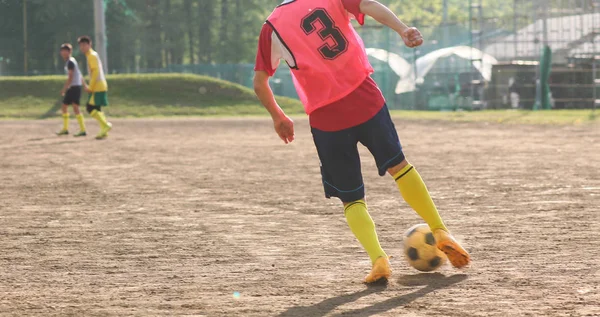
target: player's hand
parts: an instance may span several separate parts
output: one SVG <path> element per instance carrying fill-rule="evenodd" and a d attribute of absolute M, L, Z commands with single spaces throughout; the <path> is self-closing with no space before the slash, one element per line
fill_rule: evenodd
<path fill-rule="evenodd" d="M 273 119 L 274 123 L 274 127 L 276 132 L 279 136 L 286 144 L 291 143 L 294 139 L 295 135 L 294 134 L 294 124 L 292 119 L 284 114 L 276 118 Z"/>
<path fill-rule="evenodd" d="M 407 29 L 401 35 L 404 42 L 406 46 L 412 48 L 417 47 L 423 44 L 423 37 L 420 31 L 416 28 L 412 27 Z"/>
<path fill-rule="evenodd" d="M 86 85 L 85 90 L 87 93 L 92 93 L 92 90 L 87 86 Z"/>
<path fill-rule="evenodd" d="M 64 96 L 66 94 L 66 90 L 64 89 L 63 88 L 60 92 L 61 96 Z"/>

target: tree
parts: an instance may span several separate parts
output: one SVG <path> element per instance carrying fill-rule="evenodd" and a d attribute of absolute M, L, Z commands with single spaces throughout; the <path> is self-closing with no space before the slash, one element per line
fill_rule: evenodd
<path fill-rule="evenodd" d="M 198 58 L 199 62 L 204 63 L 210 63 L 212 60 L 213 42 L 213 38 L 212 34 L 214 27 L 213 22 L 214 12 L 215 10 L 214 5 L 214 1 L 201 0 L 198 6 L 199 12 L 197 21 L 199 33 L 198 34 Z"/>
<path fill-rule="evenodd" d="M 207 64 L 216 63 L 253 63 L 260 28 L 271 11 L 282 0 L 106 0 L 107 50 L 111 71 L 134 71 L 139 68 L 159 69 L 174 64 L 197 63 Z M 60 73 L 63 66 L 58 54 L 58 46 L 65 42 L 74 43 L 79 35 L 94 35 L 92 0 L 28 0 L 28 62 L 31 70 L 43 73 Z M 23 37 L 22 0 L 0 0 L 0 68 L 17 74 L 23 70 Z M 439 30 L 442 19 L 442 2 L 438 0 L 380 0 L 392 8 L 407 24 L 417 24 L 425 33 L 426 39 L 435 39 L 440 34 Z M 486 27 L 513 31 L 513 1 L 493 0 L 483 0 Z M 449 19 L 458 36 L 468 37 L 469 1 L 459 0 L 449 0 Z M 380 31 L 369 31 L 374 43 L 386 40 Z M 532 12 L 534 0 L 523 2 L 524 11 Z M 531 23 L 530 19 L 519 19 L 518 27 Z M 552 8 L 559 8 L 562 3 L 552 0 Z M 372 19 L 368 19 L 368 24 L 376 24 Z M 83 60 L 76 49 L 75 55 Z"/>
<path fill-rule="evenodd" d="M 185 17 L 185 21 L 187 28 L 186 32 L 187 32 L 186 36 L 188 41 L 188 47 L 189 51 L 188 56 L 189 56 L 190 64 L 195 64 L 195 40 L 193 24 L 194 19 L 195 15 L 193 10 L 192 12 L 193 4 L 192 0 L 185 0 L 184 3 Z"/>
<path fill-rule="evenodd" d="M 146 27 L 146 32 L 143 32 L 144 36 L 144 40 L 142 44 L 143 49 L 142 52 L 142 59 L 146 67 L 152 69 L 158 69 L 163 67 L 162 58 L 162 41 L 161 34 L 162 30 L 160 8 L 160 0 L 146 0 L 146 9 L 144 13 L 144 19 Z"/>

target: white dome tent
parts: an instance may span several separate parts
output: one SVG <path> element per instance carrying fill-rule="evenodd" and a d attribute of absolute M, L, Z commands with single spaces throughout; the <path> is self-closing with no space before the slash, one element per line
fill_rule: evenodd
<path fill-rule="evenodd" d="M 415 69 L 413 65 L 398 55 L 381 49 L 367 48 L 367 54 L 372 57 L 382 61 L 387 62 L 390 67 L 400 78 L 395 91 L 396 94 L 400 94 L 415 91 L 416 87 L 416 83 L 423 83 L 425 77 L 440 59 L 454 56 L 469 61 L 475 59 L 482 60 L 473 62 L 473 65 L 481 75 L 484 80 L 491 81 L 492 66 L 498 63 L 496 58 L 477 49 L 467 46 L 457 46 L 436 50 L 421 57 L 416 60 L 417 77 L 415 74 Z"/>
<path fill-rule="evenodd" d="M 367 48 L 366 51 L 369 56 L 383 62 L 387 63 L 392 70 L 400 79 L 395 89 L 395 93 L 398 94 L 414 91 L 415 89 L 414 73 L 413 66 L 407 61 L 397 54 L 388 52 L 387 50 L 372 48 Z"/>

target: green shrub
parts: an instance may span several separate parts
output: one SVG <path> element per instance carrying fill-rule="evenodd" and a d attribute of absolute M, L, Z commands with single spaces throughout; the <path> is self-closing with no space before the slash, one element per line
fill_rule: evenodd
<path fill-rule="evenodd" d="M 108 76 L 110 106 L 105 109 L 109 115 L 115 117 L 175 116 L 186 115 L 207 115 L 226 116 L 266 114 L 251 89 L 229 82 L 209 77 L 186 74 L 145 74 L 141 75 L 112 75 Z M 40 76 L 38 77 L 0 77 L 0 118 L 37 118 L 56 115 L 61 99 L 59 93 L 65 80 L 64 76 Z M 277 100 L 285 110 L 292 114 L 302 113 L 303 109 L 299 101 L 283 97 Z M 82 101 L 84 105 L 88 94 L 83 93 Z"/>

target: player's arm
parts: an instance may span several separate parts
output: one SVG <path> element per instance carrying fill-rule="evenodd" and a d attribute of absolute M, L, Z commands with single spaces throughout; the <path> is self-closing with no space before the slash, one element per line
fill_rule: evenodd
<path fill-rule="evenodd" d="M 269 83 L 269 75 L 266 71 L 259 70 L 255 71 L 254 84 L 254 90 L 258 98 L 267 111 L 269 112 L 273 120 L 275 130 L 281 139 L 287 144 L 294 140 L 294 129 L 293 122 L 285 113 L 277 103 Z"/>
<path fill-rule="evenodd" d="M 271 115 L 274 125 L 275 130 L 281 139 L 287 144 L 294 140 L 294 129 L 293 122 L 285 113 L 277 103 L 273 93 L 269 84 L 269 77 L 273 75 L 278 64 L 279 54 L 273 54 L 272 44 L 272 36 L 273 30 L 265 23 L 260 33 L 255 67 L 254 90 L 259 100 Z M 275 60 L 277 60 L 276 65 L 273 65 Z"/>
<path fill-rule="evenodd" d="M 362 0 L 360 4 L 360 11 L 364 14 L 370 16 L 380 23 L 394 30 L 400 35 L 408 47 L 415 47 L 419 46 L 424 42 L 421 34 L 415 27 L 409 27 L 400 20 L 389 8 L 375 0 Z"/>
<path fill-rule="evenodd" d="M 99 69 L 99 66 L 97 61 L 97 57 L 93 56 L 90 57 L 92 58 L 88 58 L 90 81 L 87 89 L 85 89 L 89 92 L 93 92 L 97 81 Z"/>
<path fill-rule="evenodd" d="M 84 77 L 82 75 L 81 78 L 81 83 L 85 91 L 86 89 L 86 92 L 89 88 L 86 82 Z"/>

